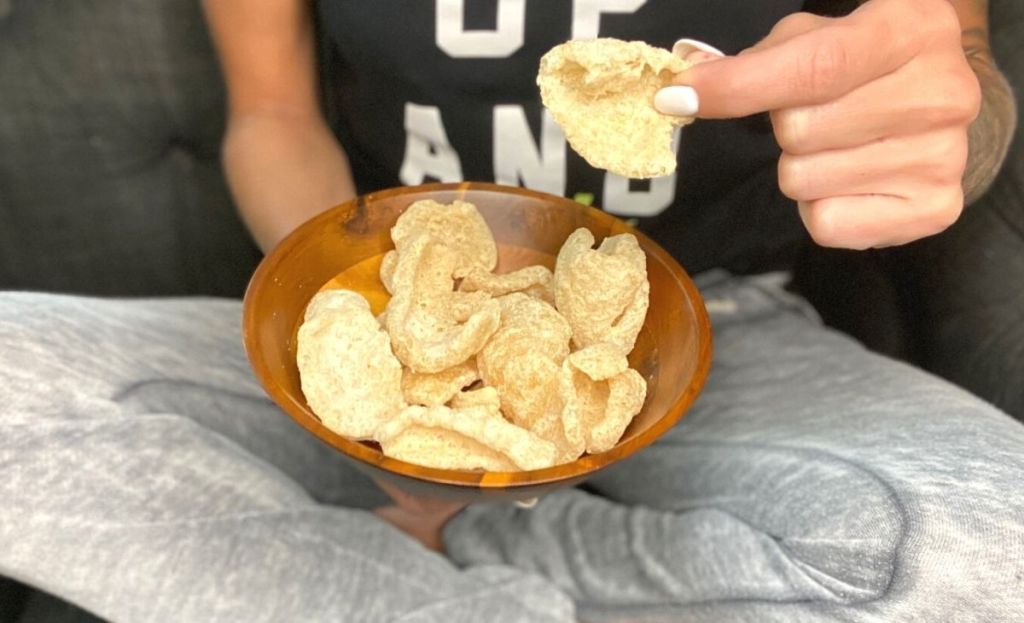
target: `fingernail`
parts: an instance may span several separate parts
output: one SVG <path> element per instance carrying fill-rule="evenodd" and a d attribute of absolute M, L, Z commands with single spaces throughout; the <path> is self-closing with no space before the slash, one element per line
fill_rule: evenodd
<path fill-rule="evenodd" d="M 689 60 L 708 60 L 715 57 L 724 57 L 725 55 L 722 51 L 706 43 L 693 39 L 684 38 L 677 41 L 672 48 L 672 53 L 682 58 Z M 694 53 L 704 53 L 711 56 L 706 58 L 703 54 L 696 58 L 690 56 Z"/>
<path fill-rule="evenodd" d="M 686 56 L 684 60 L 694 64 L 700 63 L 721 58 L 720 56 L 708 52 L 700 51 L 693 51 Z"/>
<path fill-rule="evenodd" d="M 690 86 L 668 86 L 657 91 L 654 98 L 654 108 L 664 114 L 676 116 L 695 116 L 699 108 L 699 100 L 697 92 Z"/>

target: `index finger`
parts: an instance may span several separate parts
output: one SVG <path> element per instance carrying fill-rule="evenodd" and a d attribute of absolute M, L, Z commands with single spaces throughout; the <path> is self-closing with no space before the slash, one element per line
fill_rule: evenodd
<path fill-rule="evenodd" d="M 853 16 L 846 20 L 838 21 L 796 36 L 777 45 L 737 56 L 697 64 L 676 76 L 674 84 L 691 86 L 698 94 L 699 102 L 698 116 L 705 118 L 733 118 L 784 108 L 818 104 L 833 100 L 901 66 L 918 51 L 916 38 L 897 32 L 894 24 L 876 20 L 868 27 L 863 20 L 852 20 Z"/>

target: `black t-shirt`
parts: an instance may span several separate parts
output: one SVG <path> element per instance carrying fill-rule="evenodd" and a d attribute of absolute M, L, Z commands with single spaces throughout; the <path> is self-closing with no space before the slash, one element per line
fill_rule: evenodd
<path fill-rule="evenodd" d="M 628 180 L 590 167 L 565 144 L 563 135 L 541 106 L 535 80 L 540 57 L 552 47 L 571 38 L 615 37 L 669 48 L 680 36 L 705 40 L 731 55 L 761 39 L 785 15 L 800 10 L 802 0 L 321 0 L 318 4 L 319 27 L 323 35 L 323 75 L 330 120 L 349 156 L 359 192 L 432 181 L 498 181 L 567 196 L 593 195 L 595 205 L 626 218 L 633 218 L 693 273 L 718 265 L 745 272 L 778 267 L 804 235 L 793 203 L 779 193 L 776 178 L 777 148 L 766 115 L 727 121 L 700 121 L 682 130 L 679 151 L 680 167 L 675 175 L 648 181 Z"/>

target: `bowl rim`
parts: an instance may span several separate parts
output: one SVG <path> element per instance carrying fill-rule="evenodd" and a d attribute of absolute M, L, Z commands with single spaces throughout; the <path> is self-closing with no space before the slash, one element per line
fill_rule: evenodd
<path fill-rule="evenodd" d="M 249 281 L 243 300 L 243 343 L 252 369 L 264 392 L 290 417 L 320 440 L 352 459 L 397 475 L 428 483 L 456 486 L 468 489 L 492 489 L 513 490 L 584 478 L 633 454 L 651 444 L 682 419 L 705 385 L 712 361 L 713 339 L 710 321 L 701 294 L 687 273 L 672 256 L 653 240 L 614 215 L 568 198 L 524 188 L 481 182 L 458 182 L 396 187 L 364 194 L 330 208 L 299 225 L 264 256 Z M 405 195 L 454 191 L 460 199 L 467 191 L 481 191 L 530 197 L 546 202 L 581 208 L 619 221 L 626 231 L 643 240 L 645 249 L 666 267 L 684 293 L 694 312 L 698 345 L 698 359 L 690 381 L 666 412 L 644 431 L 605 452 L 583 456 L 571 462 L 541 469 L 511 472 L 487 472 L 430 468 L 385 456 L 382 452 L 363 443 L 346 438 L 328 429 L 310 409 L 294 399 L 270 374 L 270 365 L 264 360 L 256 343 L 257 324 L 255 299 L 273 277 L 274 270 L 305 237 L 305 232 L 322 221 L 335 219 L 339 213 L 355 211 L 374 201 Z"/>

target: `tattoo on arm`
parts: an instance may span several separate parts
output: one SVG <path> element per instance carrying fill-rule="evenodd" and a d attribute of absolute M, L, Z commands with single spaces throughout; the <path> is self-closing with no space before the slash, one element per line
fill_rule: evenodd
<path fill-rule="evenodd" d="M 988 19 L 988 0 L 962 0 L 953 2 L 964 26 L 961 36 L 962 44 L 966 56 L 980 83 L 983 101 L 980 114 L 969 129 L 969 157 L 963 180 L 965 203 L 969 205 L 981 197 L 993 182 L 1006 156 L 1016 125 L 1016 105 L 1012 91 L 1008 83 L 996 66 L 989 44 Z"/>
<path fill-rule="evenodd" d="M 969 156 L 963 180 L 965 203 L 969 205 L 981 197 L 993 182 L 1006 156 L 1016 125 L 1016 105 L 1010 86 L 991 60 L 980 62 L 969 58 L 981 85 L 982 93 L 982 105 L 980 114 L 969 128 Z"/>

